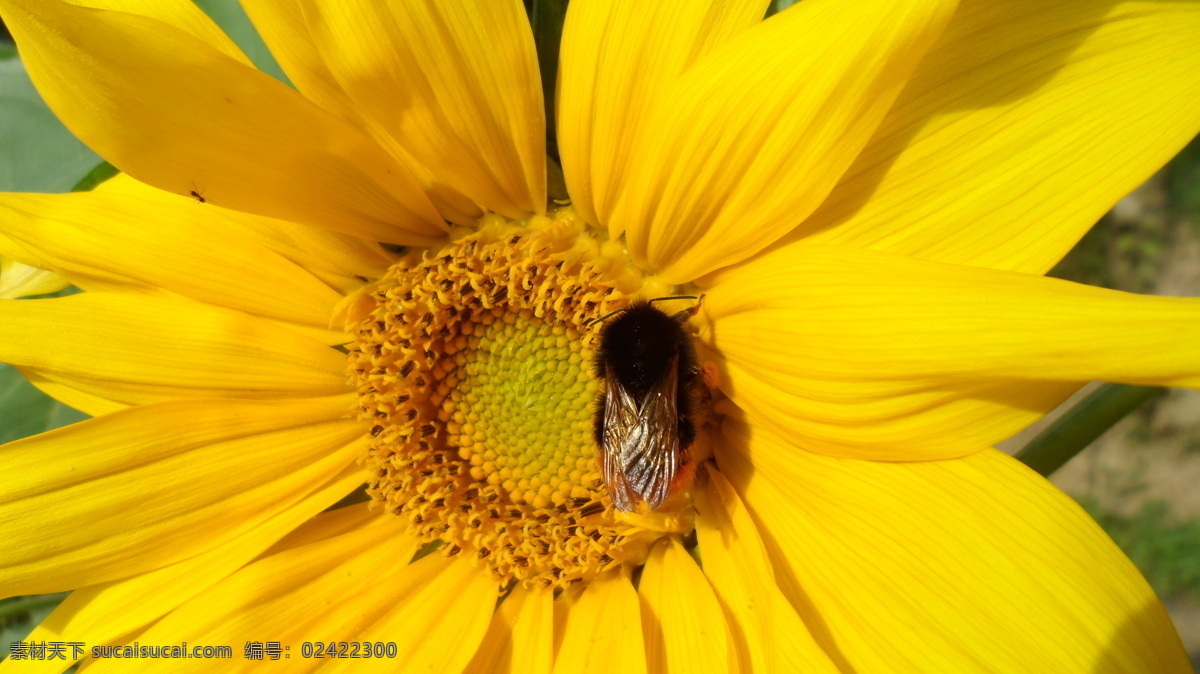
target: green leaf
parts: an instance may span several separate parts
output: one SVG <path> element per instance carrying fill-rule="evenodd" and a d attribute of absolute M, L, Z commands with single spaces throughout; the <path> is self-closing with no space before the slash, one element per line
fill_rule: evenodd
<path fill-rule="evenodd" d="M 1166 167 L 1168 202 L 1172 211 L 1181 217 L 1189 217 L 1200 215 L 1200 136 L 1196 136 Z"/>
<path fill-rule="evenodd" d="M 0 60 L 0 191 L 41 192 L 67 192 L 102 160 L 72 135 L 56 118 L 37 93 L 27 75 L 22 62 L 18 59 Z"/>
<path fill-rule="evenodd" d="M 23 640 L 69 593 L 50 594 L 8 598 L 0 601 L 0 659 L 6 658 L 10 651 L 10 643 Z"/>
<path fill-rule="evenodd" d="M 1104 384 L 1066 412 L 1057 420 L 1044 430 L 1016 454 L 1016 458 L 1044 476 L 1048 476 L 1085 448 L 1095 439 L 1143 403 L 1163 393 L 1166 389 L 1159 387 L 1146 387 L 1117 384 Z"/>
<path fill-rule="evenodd" d="M 72 187 L 72 192 L 90 191 L 100 184 L 106 181 L 119 173 L 120 171 L 106 161 L 103 161 L 95 167 L 76 184 Z"/>
<path fill-rule="evenodd" d="M 197 5 L 216 22 L 229 37 L 234 41 L 259 69 L 286 83 L 290 83 L 279 65 L 259 35 L 237 0 L 194 0 Z"/>
<path fill-rule="evenodd" d="M 44 394 L 31 384 L 12 366 L 0 363 L 0 443 L 5 443 L 87 419 L 87 415 L 61 404 Z"/>
<path fill-rule="evenodd" d="M 530 9 L 530 19 L 533 30 L 543 91 L 547 129 L 547 153 L 553 158 L 558 159 L 554 106 L 561 37 L 568 4 L 568 0 L 533 0 Z"/>
<path fill-rule="evenodd" d="M 768 17 L 786 9 L 798 3 L 801 0 L 773 0 L 768 7 L 766 15 Z"/>

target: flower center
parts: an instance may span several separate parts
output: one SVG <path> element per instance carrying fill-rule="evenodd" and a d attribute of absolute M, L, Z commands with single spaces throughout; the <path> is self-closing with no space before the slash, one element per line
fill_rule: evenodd
<path fill-rule="evenodd" d="M 386 275 L 348 300 L 343 310 L 348 330 L 357 337 L 349 353 L 350 372 L 359 392 L 359 416 L 370 423 L 372 442 L 366 463 L 373 476 L 369 491 L 375 501 L 409 522 L 411 532 L 429 541 L 444 540 L 443 555 L 470 554 L 503 582 L 516 579 L 546 587 L 567 587 L 622 563 L 640 563 L 650 543 L 662 534 L 615 510 L 598 469 L 592 419 L 600 384 L 590 374 L 595 327 L 587 322 L 626 305 L 628 295 L 661 292 L 630 263 L 621 244 L 602 240 L 569 207 L 522 223 L 487 215 L 476 230 L 456 232 L 441 251 L 411 252 L 391 267 Z"/>
<path fill-rule="evenodd" d="M 544 508 L 565 504 L 568 497 L 591 498 L 591 491 L 573 486 L 594 481 L 595 451 L 590 441 L 591 406 L 598 392 L 597 382 L 586 375 L 585 363 L 590 359 L 590 349 L 585 349 L 576 330 L 535 318 L 529 310 L 516 313 L 502 311 L 498 317 L 488 313 L 491 323 L 469 337 L 465 348 L 453 355 L 454 369 L 440 380 L 434 398 L 443 400 L 438 417 L 446 425 L 448 445 L 458 448 L 458 457 L 470 465 L 471 478 L 501 487 L 511 503 Z"/>

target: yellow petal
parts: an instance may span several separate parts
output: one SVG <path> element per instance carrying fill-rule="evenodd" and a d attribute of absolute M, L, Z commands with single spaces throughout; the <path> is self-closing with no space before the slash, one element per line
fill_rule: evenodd
<path fill-rule="evenodd" d="M 217 24 L 195 3 L 188 0 L 65 0 L 72 6 L 124 12 L 149 18 L 184 32 L 209 45 L 223 54 L 251 66 L 251 61 Z"/>
<path fill-rule="evenodd" d="M 716 351 L 725 368 L 723 390 L 755 419 L 812 451 L 836 455 L 893 460 L 944 458 L 990 446 L 1034 421 L 1086 381 L 1099 380 L 1148 385 L 1200 386 L 1200 300 L 1132 295 L 1033 275 L 918 260 L 869 250 L 800 244 L 772 252 L 725 275 L 704 300 L 710 321 L 701 338 Z"/>
<path fill-rule="evenodd" d="M 210 304 L 236 309 L 267 318 L 326 329 L 333 307 L 342 296 L 292 261 L 261 244 L 235 224 L 214 216 L 214 209 L 200 207 L 180 197 L 161 203 L 105 191 L 67 194 L 0 194 L 0 218 L 4 223 L 4 233 L 0 237 L 0 254 L 15 257 L 25 254 L 47 268 L 55 270 L 86 290 L 167 290 Z"/>
<path fill-rule="evenodd" d="M 550 674 L 552 665 L 553 629 L 553 594 L 547 590 L 528 590 L 518 584 L 494 613 L 489 628 L 469 666 L 464 670 L 469 674 Z"/>
<path fill-rule="evenodd" d="M 445 560 L 434 554 L 413 565 L 406 565 L 419 543 L 404 532 L 404 521 L 383 513 L 345 533 L 265 557 L 241 569 L 171 613 L 136 637 L 143 644 L 189 643 L 235 645 L 234 660 L 222 663 L 222 668 L 261 669 L 264 661 L 245 660 L 239 647 L 247 641 L 277 641 L 289 647 L 290 662 L 302 662 L 302 642 L 359 641 L 362 627 L 445 568 Z M 178 670 L 212 671 L 212 662 L 190 660 L 178 663 Z M 118 660 L 97 660 L 94 665 L 121 668 Z M 331 661 L 306 660 L 310 666 Z M 393 666 L 402 660 L 389 660 Z"/>
<path fill-rule="evenodd" d="M 71 285 L 70 281 L 52 271 L 27 264 L 5 257 L 0 257 L 0 299 L 12 299 L 58 292 Z M 0 239 L 0 250 L 4 242 Z"/>
<path fill-rule="evenodd" d="M 624 572 L 618 569 L 589 583 L 576 602 L 565 611 L 561 642 L 556 649 L 554 674 L 590 674 L 594 672 L 620 672 L 624 674 L 644 674 L 647 670 L 637 594 Z"/>
<path fill-rule="evenodd" d="M 378 243 L 350 235 L 296 223 L 239 212 L 214 206 L 204 209 L 204 222 L 217 221 L 242 228 L 246 234 L 312 273 L 339 291 L 345 292 L 362 286 L 361 277 L 376 278 L 382 275 L 394 260 L 396 256 L 382 249 Z M 179 196 L 151 187 L 124 174 L 119 174 L 96 188 L 94 192 L 118 194 L 166 210 L 176 208 L 181 198 L 195 206 L 194 199 Z"/>
<path fill-rule="evenodd" d="M 734 489 L 722 475 L 710 467 L 702 477 L 702 487 L 695 491 L 697 515 L 696 526 L 704 572 L 726 612 L 742 672 L 778 672 L 793 671 L 834 673 L 840 671 L 817 645 L 809 631 L 776 585 L 771 563 L 753 522 Z"/>
<path fill-rule="evenodd" d="M 87 393 L 70 385 L 59 378 L 26 368 L 17 368 L 26 379 L 45 394 L 66 405 L 82 412 L 90 416 L 99 416 L 129 407 L 129 404 L 118 402 L 99 394 Z"/>
<path fill-rule="evenodd" d="M 553 612 L 553 655 L 555 662 L 563 652 L 562 649 L 567 627 L 568 620 L 584 589 L 579 583 L 562 592 L 553 602 L 552 608 Z"/>
<path fill-rule="evenodd" d="M 299 0 L 246 0 L 241 3 L 261 36 L 292 82 L 304 96 L 355 126 L 363 128 L 394 157 L 402 158 L 445 220 L 470 226 L 483 213 L 471 200 L 432 174 L 428 167 L 419 164 L 378 124 L 365 118 L 337 81 L 314 43 Z"/>
<path fill-rule="evenodd" d="M 930 259 L 1038 273 L 1048 271 L 1113 204 L 1156 171 L 1200 130 L 1200 62 L 1200 6 L 1190 2 L 988 1 L 965 5 L 933 48 L 874 137 L 823 206 L 788 239 L 812 235 L 816 241 L 883 249 Z"/>
<path fill-rule="evenodd" d="M 625 230 L 631 253 L 672 282 L 689 281 L 716 268 L 744 260 L 776 240 L 817 208 L 870 137 L 917 64 L 954 12 L 955 0 L 868 0 L 848 4 L 837 0 L 808 0 L 762 23 L 713 51 L 661 95 L 637 135 L 624 195 L 611 216 L 610 229 Z"/>
<path fill-rule="evenodd" d="M 190 401 L 146 406 L 122 411 L 7 444 L 0 456 L 6 478 L 0 503 L 0 527 L 5 533 L 0 595 L 44 593 L 107 582 L 165 566 L 208 549 L 255 526 L 295 502 L 354 461 L 361 449 L 362 426 L 341 418 L 347 409 L 345 398 L 280 403 L 241 401 Z"/>
<path fill-rule="evenodd" d="M 362 126 L 361 116 L 336 81 L 314 44 L 298 0 L 242 0 L 240 4 L 252 22 L 256 30 L 289 79 L 305 97 L 354 125 Z"/>
<path fill-rule="evenodd" d="M 823 648 L 857 672 L 1190 672 L 1187 655 L 1163 607 L 1133 565 L 1082 509 L 1033 471 L 993 449 L 955 460 L 903 463 L 832 458 L 810 453 L 762 428 L 726 420 L 726 444 L 716 443 L 720 468 L 744 498 L 766 540 L 781 585 L 806 623 L 824 626 L 814 634 Z"/>
<path fill-rule="evenodd" d="M 278 540 L 260 556 L 264 558 L 289 550 L 305 546 L 354 531 L 380 519 L 380 513 L 372 508 L 370 502 L 365 502 L 326 511 L 306 522 Z"/>
<path fill-rule="evenodd" d="M 373 242 L 339 233 L 284 221 L 239 214 L 241 223 L 247 232 L 269 247 L 300 265 L 342 293 L 347 294 L 361 288 L 364 278 L 376 279 L 382 276 L 395 258 Z"/>
<path fill-rule="evenodd" d="M 722 609 L 702 571 L 676 538 L 669 537 L 660 540 L 653 548 L 644 568 L 638 591 L 642 608 L 642 627 L 649 674 L 660 674 L 671 672 L 728 672 L 730 661 L 729 645 L 726 640 L 727 630 Z"/>
<path fill-rule="evenodd" d="M 325 112 L 282 83 L 223 54 L 186 32 L 148 17 L 72 6 L 56 0 L 1 0 L 0 9 L 20 48 L 27 70 L 44 99 L 72 132 L 123 172 L 162 189 L 187 196 L 194 191 L 207 202 L 249 212 L 327 227 L 378 240 L 426 245 L 445 229 L 441 219 L 410 174 L 379 148 L 364 132 Z"/>
<path fill-rule="evenodd" d="M 0 302 L 0 361 L 39 371 L 90 394 L 132 404 L 186 397 L 299 397 L 335 394 L 347 390 L 344 356 L 337 351 L 248 315 L 179 298 L 105 293 L 86 293 L 55 299 Z"/>
<path fill-rule="evenodd" d="M 273 542 L 288 534 L 295 537 L 334 515 L 347 510 L 367 511 L 366 506 L 347 508 L 321 515 L 306 525 L 308 520 L 353 489 L 363 478 L 362 470 L 350 469 L 335 477 L 298 502 L 244 533 L 190 558 L 162 568 L 122 580 L 75 590 L 26 638 L 31 641 L 83 642 L 90 645 L 115 644 L 122 637 L 143 627 L 208 589 L 253 559 Z M 21 671 L 61 672 L 63 662 L 54 660 L 18 662 Z"/>
<path fill-rule="evenodd" d="M 765 0 L 722 0 L 674 3 L 598 0 L 576 0 L 569 5 L 563 31 L 557 99 L 558 140 L 563 170 L 573 204 L 590 223 L 607 222 L 622 187 L 633 149 L 634 134 L 655 100 L 697 60 L 761 20 L 768 4 Z"/>
<path fill-rule="evenodd" d="M 414 673 L 421 672 L 461 672 L 468 665 L 487 629 L 496 603 L 497 585 L 488 572 L 475 566 L 470 559 L 462 558 L 449 562 L 435 553 L 415 563 L 414 567 L 425 565 L 438 569 L 437 575 L 407 586 L 405 577 L 397 585 L 406 590 L 404 598 L 392 602 L 388 613 L 368 627 L 356 639 L 362 641 L 395 641 L 401 657 L 397 659 L 362 661 L 339 660 L 331 664 L 330 671 L 358 671 L 361 667 L 371 671 Z"/>
<path fill-rule="evenodd" d="M 540 81 L 532 35 L 522 3 L 517 0 L 439 3 L 380 3 L 369 0 L 305 0 L 301 3 L 313 37 L 330 71 L 364 116 L 384 130 L 403 148 L 405 161 L 423 166 L 436 178 L 484 207 L 514 218 L 545 210 L 545 123 Z"/>

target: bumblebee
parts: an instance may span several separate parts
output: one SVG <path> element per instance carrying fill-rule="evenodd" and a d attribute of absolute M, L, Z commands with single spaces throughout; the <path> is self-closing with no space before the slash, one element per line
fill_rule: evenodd
<path fill-rule="evenodd" d="M 593 420 L 600 469 L 615 507 L 624 512 L 635 510 L 640 500 L 651 510 L 659 508 L 675 491 L 689 487 L 696 467 L 690 449 L 697 436 L 697 416 L 708 393 L 697 355 L 684 323 L 700 309 L 701 297 L 668 297 L 636 302 L 604 318 L 594 362 L 594 374 L 605 382 Z M 699 299 L 692 308 L 670 315 L 654 307 L 653 302 L 669 299 Z"/>

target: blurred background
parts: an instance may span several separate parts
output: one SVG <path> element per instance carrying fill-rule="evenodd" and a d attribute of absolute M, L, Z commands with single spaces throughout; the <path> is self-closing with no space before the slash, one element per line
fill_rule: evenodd
<path fill-rule="evenodd" d="M 1139 567 L 1169 608 L 1194 662 L 1200 666 L 1200 489 L 1195 488 L 1200 482 L 1200 391 L 1168 390 L 1156 396 L 1124 418 L 1050 478 L 1085 507 Z M 1200 297 L 1200 140 L 1194 140 L 1173 161 L 1110 211 L 1052 272 L 1052 276 L 1130 292 Z M 50 113 L 28 80 L 9 36 L 0 23 L 0 191 L 68 192 L 103 161 L 72 137 Z M 80 420 L 84 416 L 45 397 L 8 366 L 0 364 L 0 444 Z M 235 0 L 196 0 L 264 71 L 285 79 Z M 9 643 L 20 639 L 56 605 L 63 594 L 0 600 L 0 658 L 7 654 Z M 1014 454 L 1055 417 L 1050 418 L 1003 444 L 1001 448 Z M 792 0 L 776 0 L 777 10 L 793 4 Z M 1092 387 L 1062 406 L 1068 408 Z"/>

